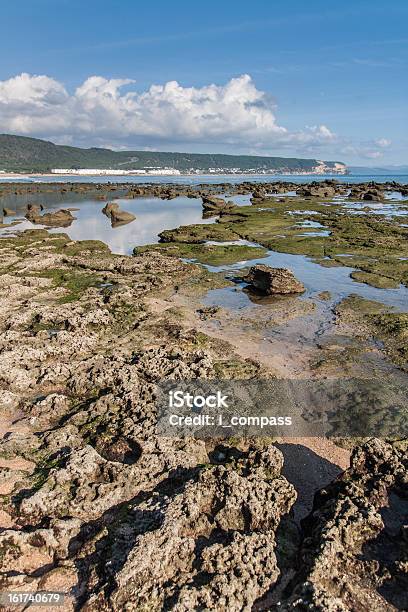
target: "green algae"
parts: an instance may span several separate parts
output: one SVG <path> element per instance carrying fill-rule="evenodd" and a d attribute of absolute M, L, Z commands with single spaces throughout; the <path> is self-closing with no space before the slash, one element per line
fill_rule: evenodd
<path fill-rule="evenodd" d="M 243 245 L 228 245 L 192 244 L 191 243 L 160 243 L 156 245 L 150 245 L 134 248 L 133 254 L 137 255 L 146 251 L 157 250 L 167 255 L 182 258 L 194 260 L 201 263 L 215 266 L 231 264 L 249 259 L 261 258 L 267 255 L 267 249 L 260 247 L 254 247 Z"/>
<path fill-rule="evenodd" d="M 342 314 L 346 311 L 350 312 L 356 315 L 369 315 L 381 313 L 385 313 L 388 311 L 388 307 L 381 303 L 373 300 L 369 300 L 355 294 L 353 294 L 342 300 L 337 306 L 336 311 L 337 313 Z"/>
<path fill-rule="evenodd" d="M 238 238 L 235 232 L 224 225 L 217 223 L 215 224 L 201 224 L 186 226 L 182 226 L 178 228 L 174 229 L 165 230 L 159 234 L 160 240 L 161 242 L 200 243 L 211 240 L 218 241 L 226 241 L 235 240 Z"/>
<path fill-rule="evenodd" d="M 352 272 L 350 276 L 356 281 L 370 285 L 374 287 L 386 289 L 389 288 L 398 288 L 399 284 L 398 282 L 388 277 L 373 273 L 361 271 Z"/>
<path fill-rule="evenodd" d="M 0 241 L 0 248 L 7 248 L 11 247 L 15 248 L 24 254 L 25 250 L 34 246 L 40 248 L 45 246 L 52 249 L 57 253 L 73 256 L 88 253 L 101 253 L 110 254 L 110 249 L 104 242 L 97 240 L 86 240 L 74 241 L 65 233 L 50 233 L 44 229 L 28 229 L 14 236 L 6 237 L 2 237 Z"/>
<path fill-rule="evenodd" d="M 67 255 L 71 256 L 80 255 L 85 253 L 110 254 L 110 250 L 107 244 L 101 241 L 97 240 L 82 240 L 74 242 L 71 241 L 63 246 L 62 252 Z"/>
<path fill-rule="evenodd" d="M 257 363 L 248 359 L 244 361 L 236 359 L 231 359 L 227 360 L 221 360 L 214 363 L 214 370 L 218 378 L 223 379 L 249 379 L 255 377 L 259 372 L 259 367 Z"/>
<path fill-rule="evenodd" d="M 353 295 L 345 299 L 337 306 L 336 311 L 341 315 L 345 314 L 349 321 L 354 321 L 368 327 L 373 337 L 382 342 L 385 352 L 394 364 L 403 369 L 408 371 L 408 313 L 389 312 L 383 304 Z"/>
<path fill-rule="evenodd" d="M 212 265 L 230 264 L 247 259 L 262 257 L 266 251 L 253 249 L 270 249 L 278 252 L 303 255 L 312 258 L 314 262 L 325 267 L 346 266 L 367 274 L 355 274 L 355 280 L 383 288 L 397 287 L 401 283 L 408 286 L 408 264 L 404 256 L 408 257 L 408 229 L 401 226 L 398 218 L 388 218 L 376 214 L 371 210 L 365 214 L 356 215 L 342 204 L 312 197 L 308 199 L 293 197 L 280 202 L 274 198 L 257 199 L 251 206 L 236 207 L 227 214 L 223 215 L 213 224 L 200 224 L 165 230 L 160 235 L 161 244 L 137 248 L 135 252 L 156 248 L 168 254 Z M 66 234 L 52 234 L 57 252 L 69 255 L 109 251 L 108 247 L 99 241 L 85 241 L 73 243 Z M 260 247 L 228 246 L 210 248 L 202 243 L 209 241 L 225 242 L 242 238 L 257 243 Z M 28 246 L 50 235 L 44 230 L 32 230 L 24 233 L 21 244 Z M 300 227 L 300 221 L 319 221 L 331 233 L 327 236 L 315 236 L 314 228 Z"/>
<path fill-rule="evenodd" d="M 396 364 L 405 369 L 408 369 L 408 313 L 387 313 L 373 316 L 372 324 L 375 329 L 384 343 L 388 353 Z"/>
<path fill-rule="evenodd" d="M 335 203 L 330 204 L 314 199 L 306 200 L 294 197 L 290 202 L 285 202 L 278 206 L 276 201 L 268 199 L 260 202 L 261 206 L 238 207 L 228 214 L 221 216 L 216 224 L 187 226 L 162 232 L 161 241 L 168 243 L 191 243 L 178 256 L 191 257 L 206 263 L 216 263 L 217 257 L 212 262 L 205 257 L 204 246 L 197 246 L 193 249 L 192 244 L 198 245 L 208 240 L 226 241 L 241 238 L 258 244 L 265 248 L 284 253 L 297 254 L 313 258 L 314 262 L 325 267 L 344 266 L 355 268 L 367 275 L 357 275 L 354 279 L 383 288 L 395 288 L 401 283 L 408 286 L 408 263 L 403 256 L 408 257 L 408 229 L 401 226 L 397 221 L 373 214 L 356 215 L 347 210 L 343 205 Z M 317 221 L 331 232 L 326 236 L 316 236 L 313 228 L 299 227 L 301 221 Z M 229 263 L 228 259 L 224 260 L 220 259 L 220 263 Z M 174 245 L 169 252 L 176 252 Z M 250 258 L 246 256 L 237 260 Z M 231 258 L 234 250 L 230 250 Z"/>
<path fill-rule="evenodd" d="M 101 277 L 94 274 L 76 272 L 71 269 L 66 269 L 57 268 L 53 269 L 45 270 L 37 274 L 39 277 L 51 279 L 54 287 L 62 287 L 68 291 L 68 293 L 59 299 L 59 303 L 67 303 L 79 300 L 85 291 L 92 287 L 99 287 L 102 281 Z"/>

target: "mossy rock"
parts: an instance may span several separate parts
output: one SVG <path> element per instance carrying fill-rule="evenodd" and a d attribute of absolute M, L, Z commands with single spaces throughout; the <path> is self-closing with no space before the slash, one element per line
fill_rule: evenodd
<path fill-rule="evenodd" d="M 388 277 L 373 273 L 366 272 L 362 271 L 356 271 L 351 273 L 351 278 L 357 282 L 364 283 L 377 288 L 387 289 L 390 288 L 398 288 L 399 284 L 398 282 Z"/>
<path fill-rule="evenodd" d="M 227 265 L 250 259 L 255 259 L 264 257 L 268 254 L 267 249 L 260 247 L 254 247 L 243 245 L 223 245 L 201 244 L 179 243 L 161 243 L 156 245 L 151 245 L 140 247 L 136 247 L 133 252 L 136 255 L 151 250 L 158 250 L 167 255 L 181 258 L 190 259 L 205 264 L 214 266 Z"/>
<path fill-rule="evenodd" d="M 68 292 L 67 294 L 60 298 L 59 303 L 68 303 L 80 299 L 84 292 L 91 287 L 98 287 L 102 281 L 101 277 L 94 274 L 85 273 L 73 271 L 70 269 L 62 269 L 58 268 L 42 271 L 38 276 L 51 279 L 55 287 L 64 287 Z"/>
<path fill-rule="evenodd" d="M 186 226 L 182 226 L 178 228 L 169 230 L 165 230 L 159 234 L 160 241 L 165 243 L 169 242 L 194 243 L 202 243 L 210 240 L 219 241 L 226 241 L 235 240 L 239 238 L 236 233 L 227 227 L 218 223 L 213 224 L 201 224 Z"/>
<path fill-rule="evenodd" d="M 110 254 L 110 250 L 107 244 L 101 241 L 97 240 L 81 240 L 83 241 L 70 242 L 64 246 L 62 252 L 67 255 L 72 256 L 78 255 L 89 252 L 93 254 L 95 253 Z"/>

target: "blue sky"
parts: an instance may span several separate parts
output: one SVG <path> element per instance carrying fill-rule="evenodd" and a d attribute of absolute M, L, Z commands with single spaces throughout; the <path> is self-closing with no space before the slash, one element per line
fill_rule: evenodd
<path fill-rule="evenodd" d="M 238 152 L 337 159 L 369 166 L 408 163 L 407 81 L 408 43 L 408 2 L 401 0 L 388 2 L 371 0 L 337 3 L 318 1 L 208 1 L 204 3 L 158 1 L 147 3 L 124 0 L 18 0 L 2 3 L 2 35 L 0 39 L 0 130 L 36 136 L 74 144 L 171 150 Z M 153 84 L 161 86 L 177 80 L 179 87 L 145 94 Z M 104 81 L 86 81 L 93 76 L 103 77 Z M 37 75 L 48 76 L 48 80 L 32 80 Z M 239 79 L 240 75 L 249 75 L 251 81 Z M 18 81 L 21 72 L 30 75 Z"/>

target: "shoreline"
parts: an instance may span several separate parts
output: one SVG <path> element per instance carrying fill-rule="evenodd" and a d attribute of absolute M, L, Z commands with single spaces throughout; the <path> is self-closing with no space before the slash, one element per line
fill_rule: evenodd
<path fill-rule="evenodd" d="M 34 592 L 56 589 L 70 594 L 74 608 L 123 610 L 125 606 L 164 609 L 175 593 L 184 611 L 199 607 L 193 602 L 219 601 L 219 576 L 231 576 L 238 609 L 270 610 L 279 600 L 287 610 L 303 591 L 305 579 L 331 603 L 339 600 L 327 587 L 328 552 L 335 548 L 350 568 L 360 561 L 360 549 L 383 534 L 381 515 L 386 487 L 398 494 L 406 448 L 374 438 L 270 437 L 187 438 L 162 436 L 156 426 L 158 417 L 155 387 L 163 381 L 190 380 L 327 379 L 351 372 L 383 379 L 396 369 L 389 362 L 396 324 L 406 319 L 387 314 L 380 344 L 371 345 L 379 330 L 368 327 L 370 312 L 361 313 L 365 300 L 344 302 L 331 311 L 331 292 L 316 295 L 317 305 L 296 296 L 275 300 L 254 295 L 245 309 L 233 310 L 218 297 L 215 308 L 207 299 L 209 292 L 234 288 L 227 270 L 215 272 L 198 263 L 205 255 L 217 258 L 212 264 L 248 260 L 248 245 L 235 245 L 236 253 L 229 251 L 228 242 L 248 235 L 253 243 L 270 243 L 290 251 L 306 251 L 316 258 L 315 241 L 329 242 L 329 236 L 315 237 L 311 226 L 309 236 L 298 237 L 292 213 L 299 211 L 318 220 L 342 240 L 337 254 L 358 250 L 380 259 L 385 253 L 373 250 L 371 237 L 387 239 L 389 223 L 373 218 L 350 214 L 345 221 L 336 200 L 329 211 L 324 200 L 346 190 L 344 185 L 325 185 L 331 193 L 306 194 L 323 186 L 303 186 L 294 201 L 281 195 L 288 190 L 282 180 L 280 197 L 272 199 L 247 183 L 240 187 L 150 185 L 129 190 L 126 209 L 141 195 L 170 197 L 195 194 L 222 207 L 219 191 L 251 192 L 252 205 L 232 208 L 220 223 L 181 226 L 159 233 L 168 241 L 147 245 L 128 255 L 113 254 L 101 236 L 71 238 L 56 220 L 57 233 L 35 228 L 1 240 L 2 344 L 0 359 L 4 397 L 0 410 L 4 424 L 0 441 L 1 490 L 0 539 L 3 553 L 4 587 L 16 588 L 15 568 Z M 41 192 L 95 193 L 93 184 L 55 188 L 27 183 L 21 188 L 7 186 L 0 189 L 11 194 L 13 208 L 23 194 L 21 206 L 41 200 Z M 362 584 L 377 610 L 382 573 L 370 567 L 349 584 Z M 100 184 L 92 209 L 105 221 L 101 208 L 121 186 Z M 248 599 L 242 578 L 248 568 L 256 581 Z M 218 572 L 208 574 L 209 553 L 222 563 Z M 401 255 L 396 231 L 388 249 Z M 302 596 L 308 609 L 316 606 L 313 593 Z M 404 559 L 393 539 L 392 552 L 396 560 Z M 376 273 L 397 274 L 394 258 L 392 266 Z M 392 521 L 400 520 L 392 504 L 388 503 Z M 44 198 L 45 216 L 56 212 Z M 354 546 L 356 523 L 359 527 L 358 546 Z M 313 525 L 314 540 L 311 545 L 309 525 Z M 206 600 L 201 599 L 204 576 Z M 144 226 L 140 214 L 134 225 Z M 216 241 L 208 252 L 207 239 Z"/>
<path fill-rule="evenodd" d="M 159 172 L 155 173 L 142 174 L 136 173 L 124 174 L 116 174 L 113 170 L 112 173 L 108 172 L 102 174 L 88 173 L 83 173 L 79 174 L 73 173 L 25 173 L 21 172 L 15 173 L 10 172 L 0 173 L 0 179 L 41 178 L 76 177 L 74 178 L 92 177 L 101 179 L 112 176 L 125 179 L 129 177 L 145 178 L 154 177 L 160 177 L 164 179 L 170 178 L 195 177 L 266 177 L 264 178 L 287 176 L 295 176 L 308 177 L 312 176 L 321 177 L 344 177 L 352 175 L 345 173 L 335 173 L 331 174 L 317 173 L 274 173 L 272 174 L 264 173 L 197 173 L 163 174 Z"/>
<path fill-rule="evenodd" d="M 159 184 L 175 184 L 179 183 L 190 184 L 207 183 L 209 184 L 251 182 L 257 183 L 294 182 L 300 185 L 302 181 L 306 183 L 332 180 L 342 183 L 391 183 L 408 184 L 408 174 L 394 175 L 365 175 L 349 174 L 345 175 L 299 174 L 200 174 L 164 175 L 159 174 L 143 175 L 96 175 L 92 174 L 79 176 L 68 174 L 63 175 L 43 174 L 4 173 L 0 175 L 0 184 L 36 183 L 41 184 L 65 184 L 70 183 L 75 184 L 88 183 L 103 184 L 107 183 L 129 185 L 154 183 Z"/>

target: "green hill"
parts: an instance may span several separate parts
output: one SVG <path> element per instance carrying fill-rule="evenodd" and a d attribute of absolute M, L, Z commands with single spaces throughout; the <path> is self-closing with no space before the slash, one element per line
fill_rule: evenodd
<path fill-rule="evenodd" d="M 318 160 L 311 159 L 251 156 L 247 155 L 201 154 L 140 151 L 113 151 L 108 149 L 96 148 L 85 149 L 76 147 L 57 145 L 51 142 L 38 139 L 12 135 L 0 134 L 0 170 L 12 172 L 47 172 L 54 168 L 65 168 L 70 169 L 83 168 L 106 169 L 134 169 L 171 167 L 185 173 L 192 169 L 207 172 L 211 169 L 228 170 L 237 169 L 244 172 L 268 171 L 275 172 L 313 172 Z M 325 162 L 329 171 L 333 169 L 335 162 Z"/>

